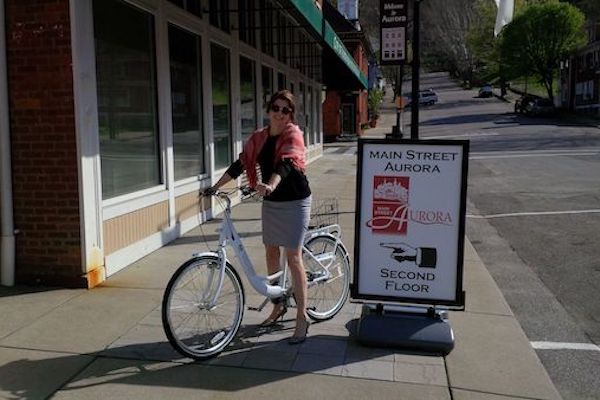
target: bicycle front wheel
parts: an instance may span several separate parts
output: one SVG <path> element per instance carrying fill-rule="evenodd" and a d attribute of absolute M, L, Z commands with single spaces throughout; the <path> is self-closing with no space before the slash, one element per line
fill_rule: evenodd
<path fill-rule="evenodd" d="M 221 352 L 234 338 L 240 326 L 243 317 L 244 305 L 244 292 L 239 276 L 230 264 L 226 263 L 222 282 L 220 286 L 221 267 L 217 256 L 203 256 L 193 258 L 184 263 L 174 274 L 168 284 L 163 297 L 162 308 L 162 321 L 164 330 L 171 345 L 181 354 L 187 357 L 200 360 L 212 357 Z"/>
<path fill-rule="evenodd" d="M 343 306 L 349 294 L 350 274 L 350 265 L 347 251 L 341 242 L 331 235 L 323 234 L 309 239 L 304 245 L 310 254 L 304 253 L 304 265 L 306 270 L 308 283 L 307 302 L 307 313 L 313 320 L 325 320 L 333 318 Z"/>

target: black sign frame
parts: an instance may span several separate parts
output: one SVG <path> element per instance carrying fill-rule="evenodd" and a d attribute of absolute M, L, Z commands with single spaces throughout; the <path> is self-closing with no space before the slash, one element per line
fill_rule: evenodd
<path fill-rule="evenodd" d="M 469 147 L 469 140 L 443 140 L 387 139 L 360 139 L 358 142 L 355 219 L 354 267 L 353 271 L 354 281 L 351 287 L 351 299 L 358 300 L 375 301 L 379 303 L 395 303 L 428 305 L 433 306 L 440 305 L 459 310 L 465 310 L 465 293 L 463 289 L 465 228 Z M 461 178 L 458 231 L 456 278 L 454 300 L 429 298 L 420 298 L 366 294 L 359 292 L 360 276 L 359 272 L 362 214 L 362 184 L 364 163 L 363 158 L 365 144 L 375 144 L 379 145 L 387 144 L 422 145 L 447 145 L 458 146 L 462 147 Z"/>
<path fill-rule="evenodd" d="M 408 5 L 408 0 L 380 0 L 380 65 L 401 65 L 406 62 L 407 44 L 407 25 L 408 13 L 407 9 Z M 402 47 L 403 53 L 401 58 L 391 60 L 385 57 L 386 53 L 385 45 L 390 39 L 386 36 L 390 35 L 390 30 L 392 35 L 396 35 L 399 31 L 403 32 L 403 40 Z M 398 12 L 397 10 L 400 10 L 398 17 L 391 15 Z"/>

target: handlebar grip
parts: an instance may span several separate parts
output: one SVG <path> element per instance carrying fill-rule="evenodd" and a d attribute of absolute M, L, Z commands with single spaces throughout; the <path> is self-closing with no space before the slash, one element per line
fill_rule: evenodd
<path fill-rule="evenodd" d="M 217 189 L 213 188 L 214 187 L 210 187 L 208 188 L 203 190 L 200 194 L 203 196 L 207 197 L 215 195 L 217 193 Z"/>
<path fill-rule="evenodd" d="M 250 196 L 257 191 L 248 186 L 243 186 L 239 188 L 239 189 L 243 196 Z"/>

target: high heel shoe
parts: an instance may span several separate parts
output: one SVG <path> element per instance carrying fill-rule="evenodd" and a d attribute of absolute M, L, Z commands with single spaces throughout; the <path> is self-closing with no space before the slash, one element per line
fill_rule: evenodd
<path fill-rule="evenodd" d="M 261 323 L 258 325 L 261 327 L 268 327 L 273 325 L 281 318 L 285 315 L 287 311 L 287 307 L 281 307 L 281 309 L 275 314 L 270 316 Z"/>
<path fill-rule="evenodd" d="M 288 341 L 289 345 L 294 345 L 303 343 L 306 339 L 310 325 L 310 322 L 307 320 L 305 320 L 305 326 L 304 333 L 301 335 L 293 335 Z"/>

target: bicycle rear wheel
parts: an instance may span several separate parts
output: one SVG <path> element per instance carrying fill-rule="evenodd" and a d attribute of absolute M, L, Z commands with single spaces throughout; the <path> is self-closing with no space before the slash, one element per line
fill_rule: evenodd
<path fill-rule="evenodd" d="M 167 286 L 163 297 L 162 308 L 162 321 L 164 330 L 171 345 L 181 354 L 187 357 L 200 360 L 212 357 L 221 352 L 234 338 L 242 321 L 244 308 L 244 292 L 239 276 L 230 264 L 226 263 L 220 291 L 215 299 L 216 293 L 219 288 L 220 267 L 219 260 L 216 256 L 203 256 L 193 258 L 184 263 L 172 276 Z"/>
<path fill-rule="evenodd" d="M 304 265 L 306 270 L 308 283 L 307 302 L 307 313 L 313 320 L 325 320 L 333 318 L 343 306 L 349 294 L 350 274 L 350 266 L 347 251 L 341 242 L 331 235 L 325 234 L 310 238 L 304 245 L 314 257 L 314 259 L 308 254 L 304 253 Z"/>

